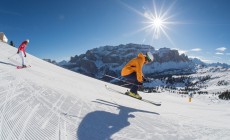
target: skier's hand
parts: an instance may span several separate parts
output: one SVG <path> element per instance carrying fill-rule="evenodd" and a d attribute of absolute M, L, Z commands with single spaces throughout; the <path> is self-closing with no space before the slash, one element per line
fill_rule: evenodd
<path fill-rule="evenodd" d="M 26 55 L 23 56 L 26 57 Z"/>
<path fill-rule="evenodd" d="M 138 82 L 138 88 L 143 88 L 143 83 L 142 82 Z"/>
<path fill-rule="evenodd" d="M 138 85 L 138 90 L 143 90 L 144 88 L 143 83 L 139 82 Z"/>
<path fill-rule="evenodd" d="M 19 50 L 18 49 L 17 54 L 19 54 Z"/>
<path fill-rule="evenodd" d="M 138 85 L 143 85 L 143 82 L 138 82 Z"/>

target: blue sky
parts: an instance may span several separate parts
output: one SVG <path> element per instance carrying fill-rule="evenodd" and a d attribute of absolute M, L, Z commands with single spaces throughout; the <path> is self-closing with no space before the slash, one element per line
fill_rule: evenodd
<path fill-rule="evenodd" d="M 230 64 L 230 8 L 229 10 L 230 1 L 226 0 L 135 0 L 19 0 L 1 0 L 0 11 L 0 31 L 5 33 L 9 40 L 12 40 L 17 47 L 22 41 L 28 38 L 30 42 L 27 48 L 27 52 L 40 58 L 48 58 L 59 61 L 64 59 L 67 60 L 72 56 L 78 55 L 84 53 L 88 50 L 94 48 L 107 45 L 115 45 L 132 43 L 152 45 L 157 49 L 165 47 L 176 49 L 190 57 L 196 57 L 206 62 L 220 62 Z M 150 19 L 151 15 L 158 16 L 163 19 L 163 30 L 159 30 L 157 34 L 153 30 Z"/>

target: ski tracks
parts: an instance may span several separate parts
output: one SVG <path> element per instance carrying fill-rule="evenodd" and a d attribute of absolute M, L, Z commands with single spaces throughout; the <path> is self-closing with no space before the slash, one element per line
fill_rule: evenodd
<path fill-rule="evenodd" d="M 64 91 L 56 90 L 58 91 L 53 90 L 48 87 L 41 86 L 36 84 L 21 77 L 14 77 L 13 72 L 15 71 L 5 71 L 0 69 L 0 134 L 1 132 L 0 139 L 4 139 L 8 140 L 15 139 L 34 139 L 32 140 L 41 139 L 62 139 L 78 139 L 76 134 L 78 126 L 83 118 L 90 110 L 94 110 L 91 105 L 89 105 L 73 96 L 67 96 Z M 71 115 L 63 115 L 63 112 Z"/>

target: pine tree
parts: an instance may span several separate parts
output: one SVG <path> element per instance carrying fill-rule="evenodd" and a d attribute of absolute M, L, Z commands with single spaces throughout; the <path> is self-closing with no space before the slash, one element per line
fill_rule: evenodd
<path fill-rule="evenodd" d="M 12 42 L 14 41 L 10 41 L 10 45 L 14 47 L 15 47 L 14 43 Z"/>
<path fill-rule="evenodd" d="M 223 92 L 219 95 L 219 98 L 225 100 L 230 100 L 230 93 L 227 89 L 227 91 Z"/>

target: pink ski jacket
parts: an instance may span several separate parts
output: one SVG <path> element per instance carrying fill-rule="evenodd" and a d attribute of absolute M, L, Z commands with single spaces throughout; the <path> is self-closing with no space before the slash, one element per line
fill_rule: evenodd
<path fill-rule="evenodd" d="M 19 46 L 18 51 L 23 51 L 24 55 L 26 55 L 25 49 L 27 44 L 28 44 L 27 41 L 23 41 L 25 42 L 21 42 L 23 43 Z"/>

